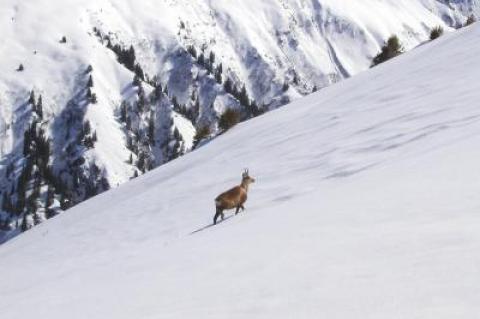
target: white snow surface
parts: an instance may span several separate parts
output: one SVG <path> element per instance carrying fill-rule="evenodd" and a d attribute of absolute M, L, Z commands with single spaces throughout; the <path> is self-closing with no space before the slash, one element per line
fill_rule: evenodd
<path fill-rule="evenodd" d="M 104 319 L 203 318 L 475 318 L 480 312 L 480 171 L 478 167 L 480 136 L 479 81 L 480 27 L 472 26 L 422 46 L 394 60 L 282 108 L 241 124 L 202 148 L 118 188 L 86 202 L 0 246 L 0 317 L 11 319 L 42 318 Z M 213 199 L 222 191 L 239 182 L 240 174 L 246 166 L 257 180 L 250 190 L 247 211 L 216 226 L 208 228 L 214 213 Z"/>

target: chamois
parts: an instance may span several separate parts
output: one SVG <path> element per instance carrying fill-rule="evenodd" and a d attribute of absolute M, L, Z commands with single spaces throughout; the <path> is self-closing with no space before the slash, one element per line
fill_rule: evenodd
<path fill-rule="evenodd" d="M 246 202 L 248 189 L 250 184 L 255 182 L 255 179 L 249 176 L 249 172 L 247 168 L 242 175 L 242 179 L 241 184 L 221 194 L 215 199 L 216 211 L 213 222 L 215 224 L 217 223 L 217 219 L 221 216 L 222 221 L 224 219 L 224 215 L 223 211 L 236 208 L 235 215 L 239 213 L 240 209 L 244 210 L 245 209 L 243 205 Z"/>

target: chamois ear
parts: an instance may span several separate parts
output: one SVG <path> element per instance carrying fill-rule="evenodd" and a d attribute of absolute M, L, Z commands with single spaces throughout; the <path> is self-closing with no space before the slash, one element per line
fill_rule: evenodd
<path fill-rule="evenodd" d="M 243 173 L 242 176 L 244 178 L 248 177 L 249 175 L 249 173 L 248 168 L 246 168 Z"/>

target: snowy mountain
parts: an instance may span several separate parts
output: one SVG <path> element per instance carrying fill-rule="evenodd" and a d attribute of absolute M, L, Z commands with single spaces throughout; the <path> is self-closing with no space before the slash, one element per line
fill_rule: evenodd
<path fill-rule="evenodd" d="M 0 246 L 0 317 L 12 319 L 39 318 L 139 318 L 449 318 L 474 318 L 479 312 L 480 179 L 478 167 L 480 136 L 479 82 L 480 26 L 474 25 L 425 44 L 391 61 L 272 112 L 240 124 L 203 147 L 116 189 L 91 199 Z M 211 228 L 215 196 L 238 182 L 245 166 L 257 180 L 250 190 L 246 211 Z"/>
<path fill-rule="evenodd" d="M 387 1 L 366 0 L 361 2 L 329 0 L 307 2 L 298 0 L 266 1 L 249 0 L 237 1 L 146 0 L 141 2 L 129 0 L 69 0 L 58 2 L 47 0 L 28 1 L 5 0 L 0 3 L 0 25 L 4 39 L 0 51 L 0 184 L 2 206 L 0 214 L 0 242 L 34 226 L 70 207 L 180 156 L 219 133 L 218 118 L 227 109 L 236 109 L 244 120 L 275 108 L 369 68 L 373 57 L 390 34 L 397 34 L 407 50 L 426 40 L 432 27 L 443 26 L 447 32 L 464 24 L 468 16 L 479 8 L 476 0 L 450 1 L 419 0 Z"/>

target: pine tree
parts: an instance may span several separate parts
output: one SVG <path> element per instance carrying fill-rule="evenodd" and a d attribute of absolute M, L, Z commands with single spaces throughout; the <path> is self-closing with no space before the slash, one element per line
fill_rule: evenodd
<path fill-rule="evenodd" d="M 137 63 L 135 66 L 134 71 L 135 73 L 138 77 L 140 79 L 143 81 L 145 81 L 145 77 L 144 72 L 140 65 L 140 64 Z"/>
<path fill-rule="evenodd" d="M 210 51 L 209 62 L 212 67 L 213 67 L 213 66 L 215 62 L 215 53 L 212 51 Z"/>
<path fill-rule="evenodd" d="M 43 130 L 39 130 L 39 132 L 38 136 L 35 141 L 35 150 L 37 162 L 37 164 L 41 173 L 44 174 L 48 167 L 49 160 L 51 155 L 50 140 L 46 137 L 44 132 Z"/>
<path fill-rule="evenodd" d="M 26 208 L 28 212 L 33 214 L 33 213 L 37 212 L 38 206 L 37 201 L 38 195 L 36 190 L 29 196 L 28 196 L 26 204 Z"/>
<path fill-rule="evenodd" d="M 43 102 L 41 94 L 38 98 L 38 100 L 35 109 L 37 115 L 42 121 L 43 117 Z"/>
<path fill-rule="evenodd" d="M 136 74 L 135 74 L 133 79 L 132 84 L 137 87 L 140 87 L 141 85 L 141 78 Z"/>
<path fill-rule="evenodd" d="M 240 119 L 240 113 L 232 109 L 227 109 L 221 116 L 219 122 L 219 126 L 223 131 L 227 131 L 228 130 L 232 127 L 239 123 Z"/>
<path fill-rule="evenodd" d="M 430 40 L 434 40 L 438 38 L 443 35 L 444 30 L 443 29 L 441 26 L 437 26 L 431 30 L 430 36 Z"/>
<path fill-rule="evenodd" d="M 152 114 L 149 119 L 148 133 L 148 137 L 149 139 L 150 145 L 154 146 L 155 144 L 155 123 L 154 114 Z"/>
<path fill-rule="evenodd" d="M 173 133 L 174 138 L 177 140 L 181 140 L 182 138 L 180 133 L 177 127 L 175 127 Z"/>
<path fill-rule="evenodd" d="M 135 50 L 133 46 L 134 45 L 131 45 L 126 56 L 125 63 L 127 68 L 131 70 L 134 70 L 136 57 L 135 54 Z"/>
<path fill-rule="evenodd" d="M 90 75 L 88 80 L 87 85 L 88 88 L 92 88 L 94 84 L 93 83 L 93 79 L 92 75 Z"/>
<path fill-rule="evenodd" d="M 172 103 L 174 110 L 178 112 L 180 110 L 180 106 L 178 102 L 176 97 L 174 95 L 172 98 Z"/>
<path fill-rule="evenodd" d="M 220 65 L 216 68 L 215 75 L 215 79 L 218 84 L 221 84 L 222 82 L 222 75 L 223 69 L 222 64 L 218 64 Z"/>
<path fill-rule="evenodd" d="M 239 97 L 239 101 L 241 105 L 248 107 L 250 105 L 250 101 L 245 85 L 243 85 Z"/>
<path fill-rule="evenodd" d="M 251 104 L 250 102 L 249 111 L 250 115 L 254 117 L 258 116 L 262 114 L 262 112 L 258 106 L 255 100 L 252 100 Z"/>
<path fill-rule="evenodd" d="M 197 57 L 197 52 L 194 46 L 189 46 L 187 49 L 187 50 L 194 59 L 198 58 Z"/>
<path fill-rule="evenodd" d="M 54 192 L 54 188 L 50 185 L 49 185 L 47 190 L 47 194 L 46 198 L 45 207 L 47 208 L 51 207 L 54 203 L 54 197 L 55 193 Z"/>
<path fill-rule="evenodd" d="M 54 209 L 48 208 L 47 208 L 45 212 L 45 217 L 48 219 L 50 219 L 57 215 L 57 214 Z"/>
<path fill-rule="evenodd" d="M 201 106 L 200 105 L 200 100 L 197 98 L 194 105 L 192 107 L 192 113 L 189 119 L 190 119 L 192 123 L 196 122 L 199 116 Z"/>
<path fill-rule="evenodd" d="M 141 84 L 138 89 L 139 89 L 137 93 L 138 98 L 137 105 L 137 110 L 139 113 L 143 113 L 147 105 L 147 103 L 144 89 L 143 88 Z"/>
<path fill-rule="evenodd" d="M 25 215 L 23 215 L 21 226 L 21 231 L 24 232 L 28 230 L 29 229 L 29 225 L 27 220 L 27 216 Z"/>
<path fill-rule="evenodd" d="M 211 134 L 210 128 L 207 126 L 201 126 L 196 128 L 196 133 L 194 137 L 193 146 L 193 148 L 196 148 L 201 141 L 206 138 Z"/>
<path fill-rule="evenodd" d="M 203 53 L 202 52 L 199 56 L 197 61 L 199 65 L 204 66 L 205 64 L 205 57 Z"/>
<path fill-rule="evenodd" d="M 210 54 L 208 61 L 206 61 L 205 66 L 206 69 L 208 74 L 214 73 L 213 72 L 213 71 L 215 60 L 215 55 L 213 51 L 211 51 Z"/>
<path fill-rule="evenodd" d="M 233 92 L 232 89 L 233 85 L 232 81 L 228 78 L 227 79 L 224 83 L 224 88 L 225 92 L 231 94 Z"/>
<path fill-rule="evenodd" d="M 294 84 L 298 86 L 300 83 L 299 77 L 298 76 L 296 72 L 294 70 L 294 75 L 293 80 L 292 80 Z"/>
<path fill-rule="evenodd" d="M 159 82 L 155 87 L 154 91 L 154 95 L 155 101 L 159 101 L 161 99 L 162 95 L 162 86 Z"/>
<path fill-rule="evenodd" d="M 35 225 L 39 225 L 42 221 L 41 217 L 40 216 L 36 211 L 33 215 L 34 226 Z"/>
<path fill-rule="evenodd" d="M 146 168 L 145 162 L 146 164 L 145 159 L 146 161 L 145 155 L 143 151 L 141 151 L 138 156 L 137 162 L 137 166 L 139 170 L 143 173 L 145 173 L 145 166 Z"/>
<path fill-rule="evenodd" d="M 96 104 L 98 103 L 97 96 L 95 93 L 92 93 L 90 99 L 90 103 L 92 104 Z"/>
<path fill-rule="evenodd" d="M 68 197 L 65 192 L 62 192 L 60 196 L 60 208 L 65 211 L 66 210 L 69 208 L 70 208 L 70 201 Z"/>
<path fill-rule="evenodd" d="M 239 99 L 240 93 L 238 90 L 237 86 L 234 84 L 232 88 L 232 90 L 231 94 L 238 99 Z"/>
<path fill-rule="evenodd" d="M 132 122 L 130 116 L 127 116 L 126 121 L 126 129 L 129 131 L 131 131 L 132 127 Z"/>
<path fill-rule="evenodd" d="M 398 37 L 396 35 L 392 36 L 391 36 L 382 48 L 381 52 L 373 59 L 372 67 L 382 63 L 403 53 L 403 48 Z"/>
<path fill-rule="evenodd" d="M 128 108 L 127 103 L 126 101 L 123 101 L 121 105 L 121 117 L 120 119 L 122 123 L 126 123 L 127 119 L 127 112 Z"/>
<path fill-rule="evenodd" d="M 476 22 L 476 20 L 475 15 L 471 14 L 467 19 L 465 25 L 466 26 L 468 26 Z"/>
<path fill-rule="evenodd" d="M 29 98 L 28 103 L 32 105 L 35 105 L 35 94 L 33 90 L 30 93 L 30 94 Z"/>
<path fill-rule="evenodd" d="M 84 122 L 83 129 L 82 134 L 83 132 L 83 136 L 88 136 L 91 132 L 91 125 L 89 121 L 88 120 Z"/>

